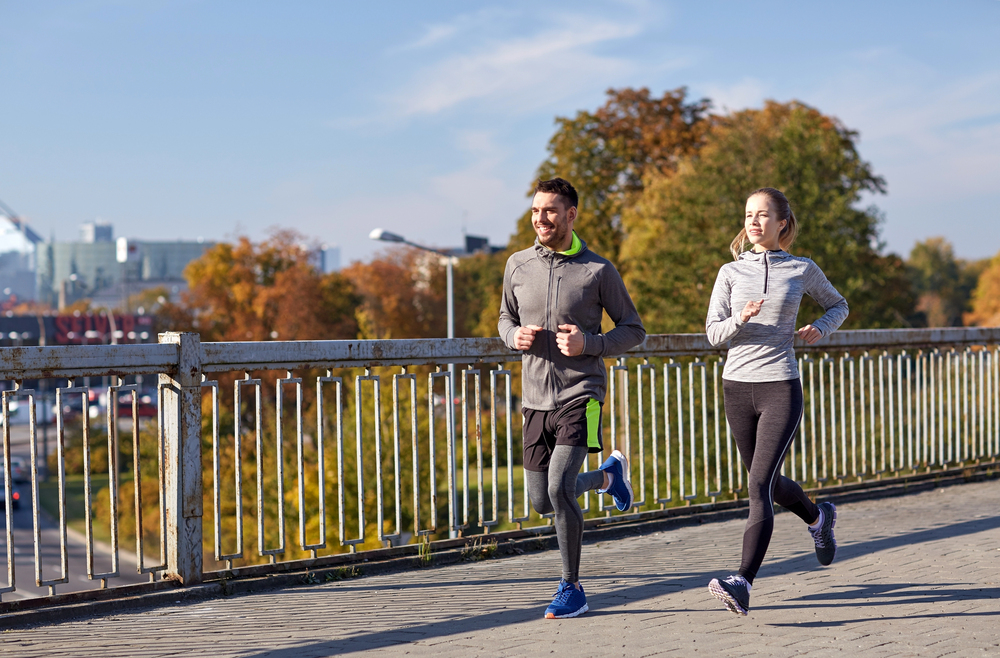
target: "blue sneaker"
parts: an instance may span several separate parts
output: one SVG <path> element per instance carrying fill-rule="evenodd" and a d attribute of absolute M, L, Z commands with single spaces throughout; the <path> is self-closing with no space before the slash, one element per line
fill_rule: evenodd
<path fill-rule="evenodd" d="M 582 584 L 578 590 L 569 582 L 561 580 L 553 601 L 545 610 L 545 619 L 557 619 L 577 617 L 589 610 Z"/>
<path fill-rule="evenodd" d="M 626 474 L 628 470 L 628 461 L 624 454 L 615 449 L 599 469 L 612 474 L 612 481 L 609 489 L 598 489 L 598 493 L 610 492 L 618 511 L 626 511 L 632 506 L 633 498 L 633 491 Z"/>

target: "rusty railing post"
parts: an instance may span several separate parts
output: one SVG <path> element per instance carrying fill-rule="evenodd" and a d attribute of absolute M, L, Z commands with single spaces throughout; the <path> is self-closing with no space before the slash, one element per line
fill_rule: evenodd
<path fill-rule="evenodd" d="M 199 333 L 164 332 L 159 335 L 159 344 L 178 344 L 178 367 L 175 375 L 160 374 L 159 381 L 163 389 L 162 430 L 164 434 L 165 500 L 167 531 L 167 578 L 175 579 L 186 585 L 199 583 L 202 579 L 203 567 L 202 519 L 203 515 L 201 433 L 201 347 Z"/>

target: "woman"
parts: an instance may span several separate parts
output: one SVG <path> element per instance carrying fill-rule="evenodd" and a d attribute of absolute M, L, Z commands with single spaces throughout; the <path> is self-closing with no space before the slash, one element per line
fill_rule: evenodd
<path fill-rule="evenodd" d="M 808 524 L 821 565 L 831 564 L 837 551 L 833 532 L 837 511 L 832 502 L 814 504 L 796 482 L 779 474 L 783 459 L 794 437 L 803 411 L 803 395 L 793 347 L 795 334 L 810 345 L 836 330 L 848 316 L 848 304 L 812 260 L 787 253 L 797 234 L 797 222 L 786 197 L 779 190 L 765 187 L 752 192 L 746 203 L 745 227 L 730 245 L 735 261 L 722 266 L 713 290 L 706 325 L 709 341 L 715 346 L 730 342 L 723 374 L 725 413 L 748 473 L 750 512 L 743 539 L 742 559 L 738 574 L 710 581 L 709 591 L 734 613 L 748 615 L 751 586 L 766 552 L 773 530 L 773 502 L 795 513 Z M 808 294 L 827 310 L 821 318 L 795 331 L 795 321 L 803 293 Z M 744 252 L 748 240 L 753 249 Z"/>

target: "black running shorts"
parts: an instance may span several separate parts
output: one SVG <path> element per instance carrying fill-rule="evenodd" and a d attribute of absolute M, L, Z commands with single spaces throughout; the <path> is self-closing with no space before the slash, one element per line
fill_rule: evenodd
<path fill-rule="evenodd" d="M 602 404 L 596 399 L 585 397 L 573 401 L 556 410 L 544 411 L 522 408 L 524 418 L 523 435 L 523 465 L 526 470 L 541 472 L 548 470 L 552 451 L 556 445 L 564 445 L 587 448 L 590 453 L 600 452 L 603 448 L 602 439 Z"/>

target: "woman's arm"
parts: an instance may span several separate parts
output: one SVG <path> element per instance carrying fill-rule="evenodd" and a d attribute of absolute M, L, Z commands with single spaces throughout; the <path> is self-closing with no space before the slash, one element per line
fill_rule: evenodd
<path fill-rule="evenodd" d="M 810 326 L 819 331 L 822 337 L 828 336 L 841 326 L 848 316 L 849 310 L 847 301 L 835 288 L 829 281 L 818 265 L 810 260 L 805 279 L 805 291 L 825 309 L 825 314 L 804 329 Z"/>
<path fill-rule="evenodd" d="M 727 342 L 737 335 L 744 325 L 741 317 L 733 315 L 731 305 L 731 283 L 723 267 L 719 272 L 714 286 L 706 319 L 706 330 L 709 342 L 715 347 Z"/>

